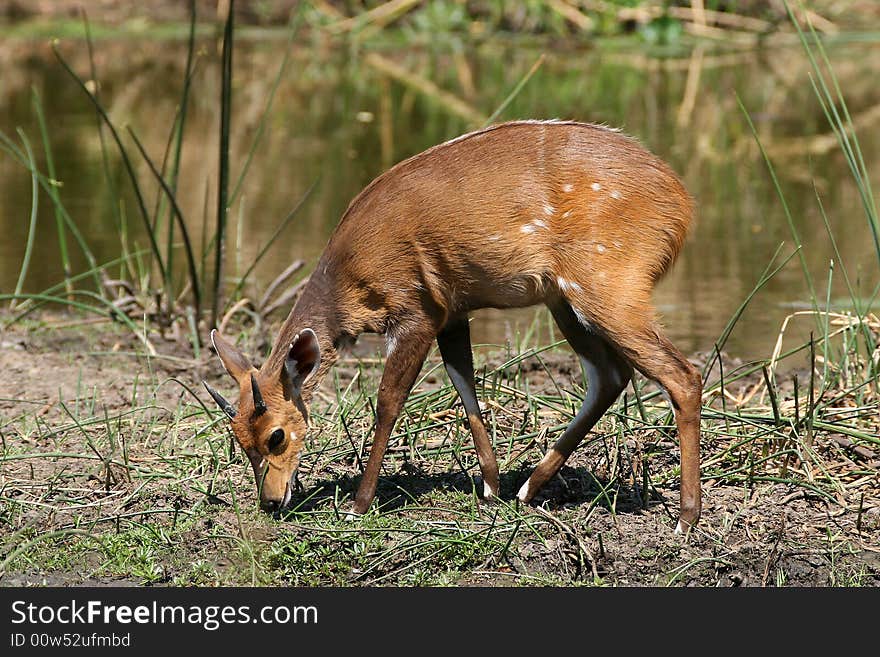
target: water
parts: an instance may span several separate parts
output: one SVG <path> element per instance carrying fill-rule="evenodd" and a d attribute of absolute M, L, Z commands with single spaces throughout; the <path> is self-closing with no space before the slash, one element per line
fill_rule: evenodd
<path fill-rule="evenodd" d="M 859 293 L 869 297 L 877 280 L 877 259 L 857 192 L 844 159 L 832 138 L 809 82 L 805 55 L 799 48 L 716 55 L 701 51 L 657 59 L 633 46 L 602 50 L 550 43 L 541 69 L 504 113 L 502 119 L 558 117 L 605 123 L 622 128 L 672 164 L 699 203 L 699 215 L 679 262 L 656 291 L 655 299 L 670 336 L 685 352 L 708 351 L 783 242 L 783 254 L 791 253 L 792 241 L 783 210 L 737 102 L 737 93 L 750 112 L 777 168 L 819 297 L 825 300 L 832 251 L 815 195 L 814 184 L 834 229 L 843 262 Z M 317 41 L 297 43 L 239 196 L 232 205 L 227 271 L 232 275 L 245 269 L 287 212 L 317 179 L 318 185 L 302 212 L 256 269 L 254 296 L 296 257 L 314 263 L 350 199 L 390 164 L 475 127 L 449 104 L 387 77 L 367 54 Z M 110 189 L 104 176 L 95 116 L 84 96 L 63 71 L 45 43 L 7 40 L 0 45 L 0 130 L 14 138 L 18 126 L 31 138 L 42 170 L 46 166 L 30 98 L 33 87 L 44 100 L 62 198 L 100 262 L 119 256 L 122 245 Z M 132 126 L 154 160 L 160 163 L 178 101 L 186 53 L 184 43 L 146 39 L 97 42 L 96 59 L 101 96 L 118 126 Z M 379 53 L 388 62 L 430 79 L 482 115 L 489 115 L 543 51 L 539 47 L 498 41 L 474 45 L 448 39 L 432 47 L 390 48 Z M 217 43 L 203 40 L 193 86 L 178 198 L 198 247 L 205 225 L 210 239 L 215 211 L 219 78 Z M 237 42 L 232 137 L 233 184 L 242 169 L 287 42 L 281 35 L 266 35 L 263 39 Z M 785 316 L 810 304 L 808 290 L 797 256 L 755 297 L 727 344 L 727 351 L 746 359 L 768 355 Z M 831 58 L 856 121 L 868 171 L 880 171 L 879 89 L 880 43 L 834 47 Z M 25 169 L 0 152 L 0 291 L 12 291 L 19 273 L 31 204 L 30 176 Z M 473 341 L 502 344 L 536 331 L 531 340 L 548 339 L 547 315 L 523 310 L 478 312 Z M 44 194 L 39 205 L 37 241 L 26 290 L 40 291 L 62 279 L 53 209 Z M 125 189 L 124 215 L 130 240 L 143 249 L 147 245 L 118 154 L 111 146 L 112 185 Z M 89 70 L 83 42 L 63 42 L 62 50 L 82 75 Z M 130 139 L 122 132 L 154 208 L 157 192 Z M 835 265 L 831 297 L 838 304 L 847 300 L 839 264 Z M 812 327 L 809 319 L 797 319 L 791 334 L 802 338 Z M 177 252 L 175 269 L 183 281 L 183 254 Z M 76 271 L 85 264 L 71 243 Z"/>

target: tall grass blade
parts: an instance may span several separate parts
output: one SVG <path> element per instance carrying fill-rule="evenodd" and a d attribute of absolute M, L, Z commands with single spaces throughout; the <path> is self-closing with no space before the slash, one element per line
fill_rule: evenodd
<path fill-rule="evenodd" d="M 31 174 L 36 176 L 40 184 L 53 201 L 57 210 L 61 213 L 66 227 L 77 243 L 90 266 L 89 272 L 93 275 L 97 291 L 101 294 L 102 288 L 97 274 L 98 268 L 96 260 L 84 237 L 60 200 L 56 186 L 56 181 L 45 176 L 35 167 L 34 163 L 29 161 L 25 153 L 20 149 L 4 134 L 0 131 L 0 149 L 4 150 L 26 168 Z"/>
<path fill-rule="evenodd" d="M 817 296 L 810 272 L 802 248 L 802 242 L 774 168 L 763 146 L 750 116 L 738 94 L 736 94 L 737 103 L 744 115 L 770 174 L 776 193 L 781 202 L 792 237 L 795 243 L 803 274 L 810 292 L 811 303 L 818 316 L 818 307 Z"/>
<path fill-rule="evenodd" d="M 53 209 L 56 221 L 59 250 L 64 278 L 65 290 L 69 295 L 72 291 L 72 285 L 71 281 L 72 271 L 68 249 L 63 216 L 59 209 L 60 201 L 55 183 L 57 179 L 54 160 L 41 100 L 36 88 L 32 86 L 32 105 L 37 119 L 46 160 L 48 177 L 53 183 L 50 187 L 49 195 L 53 203 Z"/>
<path fill-rule="evenodd" d="M 111 170 L 107 144 L 101 117 L 97 113 L 95 119 L 99 140 L 104 178 L 107 186 L 107 199 L 117 228 L 122 234 L 122 222 L 121 209 L 119 205 L 119 192 L 117 179 Z M 88 16 L 84 7 L 80 6 L 79 10 L 83 24 L 89 64 L 89 73 L 94 86 L 95 99 L 100 103 L 100 91 L 94 55 L 94 48 Z"/>
<path fill-rule="evenodd" d="M 233 44 L 234 0 L 229 0 L 228 13 L 225 24 L 222 51 L 221 82 L 221 100 L 220 138 L 219 142 L 217 208 L 215 242 L 215 264 L 211 322 L 212 327 L 217 325 L 221 291 L 223 257 L 225 242 L 225 231 L 228 215 L 229 151 L 230 118 L 231 108 L 232 58 Z"/>
<path fill-rule="evenodd" d="M 263 135 L 267 118 L 272 107 L 277 90 L 287 68 L 292 50 L 292 44 L 301 24 L 304 4 L 301 3 L 298 7 L 289 27 L 289 34 L 283 59 L 269 92 L 268 100 L 259 120 L 255 136 L 247 155 L 245 162 L 229 197 L 229 206 L 233 205 L 238 196 L 254 155 Z"/>
<path fill-rule="evenodd" d="M 534 74 L 536 73 L 545 60 L 545 55 L 543 52 L 529 70 L 517 84 L 511 92 L 487 119 L 483 127 L 490 125 L 501 115 L 521 91 Z"/>
<path fill-rule="evenodd" d="M 172 144 L 174 150 L 168 174 L 168 187 L 171 192 L 171 196 L 176 196 L 186 121 L 188 110 L 190 87 L 194 69 L 193 61 L 195 49 L 195 39 L 196 11 L 195 0 L 190 0 L 189 7 L 190 21 L 186 61 L 184 71 L 183 87 L 176 117 L 169 134 L 168 147 L 163 158 L 161 177 L 165 179 L 167 158 Z M 179 214 L 173 207 L 169 209 L 167 219 L 166 254 L 166 265 L 172 278 L 174 270 L 174 214 Z M 161 201 L 167 194 L 161 194 L 157 200 L 159 204 L 154 219 L 154 224 L 163 211 Z M 200 304 L 196 304 L 196 321 L 200 320 Z M 169 291 L 169 299 L 173 299 L 175 295 L 173 291 Z M 188 236 L 183 239 L 188 241 Z"/>
<path fill-rule="evenodd" d="M 865 162 L 846 101 L 823 44 L 809 19 L 807 23 L 818 53 L 824 64 L 835 93 L 831 93 L 822 71 L 800 25 L 795 19 L 790 6 L 786 0 L 785 5 L 812 66 L 815 78 L 811 81 L 828 120 L 837 137 L 856 182 L 872 235 L 877 256 L 880 263 L 880 228 L 876 204 L 874 199 L 872 186 Z"/>
<path fill-rule="evenodd" d="M 194 309 L 196 318 L 200 317 L 201 311 L 201 298 L 200 283 L 190 237 L 183 215 L 172 191 L 152 162 L 142 144 L 130 126 L 128 130 L 142 156 L 147 163 L 154 176 L 169 200 L 174 216 L 177 219 L 184 243 L 184 248 L 189 271 L 190 284 L 192 289 Z M 169 298 L 167 303 L 171 304 L 173 300 Z"/>
<path fill-rule="evenodd" d="M 235 298 L 244 286 L 250 275 L 277 239 L 292 220 L 296 217 L 306 201 L 320 182 L 317 179 L 306 191 L 295 206 L 276 228 L 265 245 L 263 245 L 251 263 L 242 275 L 229 298 L 231 299 Z"/>
<path fill-rule="evenodd" d="M 64 69 L 75 81 L 89 99 L 109 130 L 117 146 L 125 168 L 131 182 L 138 206 L 150 244 L 151 251 L 163 282 L 167 284 L 168 278 L 161 254 L 153 232 L 149 216 L 137 177 L 127 152 L 112 121 L 103 106 L 88 88 L 84 82 L 70 66 L 58 50 L 57 43 L 53 42 L 52 47 L 53 52 Z"/>
<path fill-rule="evenodd" d="M 36 174 L 34 172 L 36 168 L 33 153 L 28 140 L 24 132 L 19 128 L 17 131 L 21 139 L 27 155 L 28 160 L 31 165 L 32 199 L 28 233 L 23 260 L 20 270 L 14 293 L 16 296 L 21 294 L 28 271 L 32 254 L 35 238 L 39 196 L 38 192 L 39 186 Z M 10 310 L 14 309 L 16 299 L 12 299 L 10 303 Z"/>

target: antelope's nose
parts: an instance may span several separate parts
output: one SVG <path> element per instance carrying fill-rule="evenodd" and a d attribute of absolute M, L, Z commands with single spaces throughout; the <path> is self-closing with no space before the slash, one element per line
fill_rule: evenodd
<path fill-rule="evenodd" d="M 274 514 L 280 512 L 281 500 L 271 499 L 265 499 L 260 501 L 260 508 L 265 512 Z"/>

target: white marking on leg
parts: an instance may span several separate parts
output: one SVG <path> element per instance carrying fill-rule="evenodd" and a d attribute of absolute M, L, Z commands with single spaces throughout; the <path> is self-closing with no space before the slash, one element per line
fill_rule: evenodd
<path fill-rule="evenodd" d="M 588 330 L 593 331 L 592 326 L 583 312 L 576 308 L 572 308 L 577 319 L 582 326 Z"/>
<path fill-rule="evenodd" d="M 681 520 L 679 520 L 674 531 L 675 534 L 680 535 L 684 533 L 684 532 Z"/>
<path fill-rule="evenodd" d="M 398 341 L 397 337 L 390 332 L 386 332 L 385 336 L 386 346 L 386 357 L 391 355 L 393 351 L 397 348 Z"/>
<path fill-rule="evenodd" d="M 591 188 L 592 190 L 597 192 L 601 190 L 601 185 L 597 182 L 595 182 L 591 184 Z"/>
<path fill-rule="evenodd" d="M 483 485 L 483 498 L 487 500 L 495 498 L 495 492 L 491 488 L 488 483 L 487 484 L 484 480 Z"/>
<path fill-rule="evenodd" d="M 573 184 L 568 183 L 570 184 L 565 184 L 562 186 L 562 190 L 567 193 L 572 191 L 574 187 Z"/>
<path fill-rule="evenodd" d="M 614 199 L 620 199 L 623 197 L 622 196 L 621 192 L 617 190 L 613 190 L 610 195 Z"/>
<path fill-rule="evenodd" d="M 530 477 L 522 486 L 519 490 L 517 494 L 517 498 L 522 502 L 527 502 L 529 498 L 530 486 Z"/>

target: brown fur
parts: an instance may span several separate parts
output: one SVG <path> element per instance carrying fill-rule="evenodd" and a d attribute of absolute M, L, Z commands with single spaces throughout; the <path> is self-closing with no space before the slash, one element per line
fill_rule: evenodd
<path fill-rule="evenodd" d="M 362 513 L 372 498 L 384 445 L 431 342 L 439 333 L 474 309 L 520 307 L 541 303 L 570 305 L 582 327 L 574 331 L 596 331 L 621 357 L 665 386 L 676 406 L 683 445 L 683 510 L 690 525 L 699 514 L 699 377 L 684 357 L 661 336 L 649 297 L 655 282 L 671 267 L 683 244 L 693 211 L 692 199 L 669 167 L 630 138 L 601 126 L 559 121 L 535 122 L 503 123 L 439 145 L 398 164 L 372 182 L 352 202 L 334 232 L 303 293 L 283 325 L 270 357 L 260 370 L 258 381 L 274 421 L 299 431 L 295 406 L 277 389 L 288 344 L 301 329 L 314 329 L 322 354 L 320 369 L 305 385 L 304 400 L 334 362 L 340 346 L 365 332 L 386 333 L 392 346 L 379 394 L 377 427 L 371 456 L 355 508 Z M 232 426 L 241 444 L 259 451 L 268 424 L 236 419 Z M 239 377 L 241 404 L 248 405 L 249 382 Z M 291 457 L 284 467 L 296 466 Z"/>

